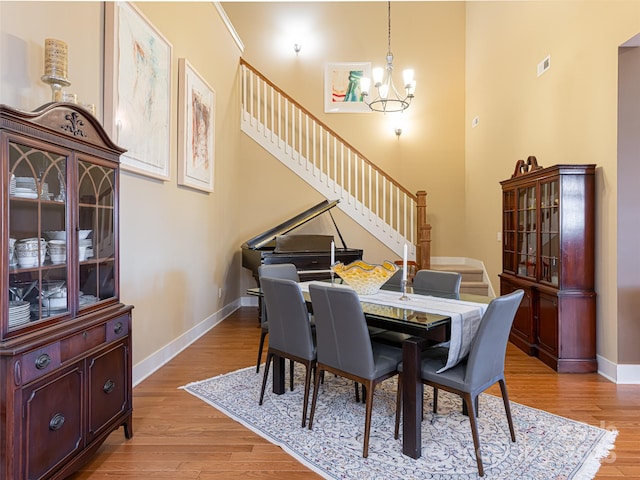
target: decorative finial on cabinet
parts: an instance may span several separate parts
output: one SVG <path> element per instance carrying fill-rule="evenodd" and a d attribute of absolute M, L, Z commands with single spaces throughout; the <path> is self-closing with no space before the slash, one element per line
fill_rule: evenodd
<path fill-rule="evenodd" d="M 537 160 L 535 156 L 529 156 L 526 161 L 522 160 L 517 160 L 514 172 L 511 177 L 512 178 L 527 174 L 532 172 L 544 168 L 538 165 Z"/>

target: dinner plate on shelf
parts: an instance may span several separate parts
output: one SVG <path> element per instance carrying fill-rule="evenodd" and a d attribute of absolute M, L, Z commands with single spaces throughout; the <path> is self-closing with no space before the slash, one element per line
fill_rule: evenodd
<path fill-rule="evenodd" d="M 35 191 L 31 192 L 20 192 L 16 191 L 13 196 L 17 198 L 37 199 L 38 197 L 37 193 Z"/>

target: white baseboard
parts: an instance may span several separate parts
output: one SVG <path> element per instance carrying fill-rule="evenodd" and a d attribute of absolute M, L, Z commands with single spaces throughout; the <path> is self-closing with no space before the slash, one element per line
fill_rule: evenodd
<path fill-rule="evenodd" d="M 224 306 L 222 309 L 208 317 L 192 328 L 143 360 L 133 366 L 132 379 L 133 387 L 141 382 L 172 359 L 177 355 L 239 308 L 245 305 L 244 299 L 238 299 L 232 303 Z"/>
<path fill-rule="evenodd" d="M 599 355 L 597 356 L 598 368 L 598 373 L 616 384 L 640 384 L 640 365 L 626 364 L 616 364 L 605 358 Z"/>

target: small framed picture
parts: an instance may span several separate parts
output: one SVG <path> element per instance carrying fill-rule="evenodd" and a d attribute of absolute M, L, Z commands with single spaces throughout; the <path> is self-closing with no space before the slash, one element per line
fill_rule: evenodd
<path fill-rule="evenodd" d="M 324 109 L 325 113 L 365 113 L 371 111 L 363 99 L 360 87 L 360 78 L 371 76 L 371 64 L 367 62 L 333 63 L 325 63 Z"/>
<path fill-rule="evenodd" d="M 204 79 L 190 64 L 185 58 L 179 58 L 179 71 L 178 100 L 179 104 L 178 135 L 179 148 L 178 153 L 178 184 L 213 193 L 214 167 L 214 152 L 215 92 Z"/>

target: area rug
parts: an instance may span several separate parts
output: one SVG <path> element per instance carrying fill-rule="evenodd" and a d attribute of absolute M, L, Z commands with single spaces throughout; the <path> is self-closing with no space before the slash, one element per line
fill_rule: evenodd
<path fill-rule="evenodd" d="M 262 407 L 258 404 L 264 364 L 257 375 L 254 366 L 181 387 L 286 451 L 300 462 L 327 479 L 407 480 L 416 479 L 479 479 L 468 418 L 462 415 L 460 397 L 439 391 L 437 415 L 432 413 L 432 390 L 425 387 L 425 417 L 422 423 L 422 458 L 413 459 L 402 454 L 401 439 L 393 439 L 396 390 L 396 379 L 390 379 L 379 385 L 375 393 L 368 459 L 362 458 L 365 407 L 363 403 L 356 403 L 353 382 L 328 374 L 320 388 L 313 429 L 301 428 L 304 370 L 300 365 L 295 366 L 295 391 L 288 390 L 282 396 L 271 393 L 271 376 Z M 603 459 L 613 447 L 617 432 L 603 429 L 511 402 L 517 442 L 511 443 L 502 399 L 483 393 L 479 399 L 478 427 L 486 479 L 590 479 L 594 477 Z"/>

